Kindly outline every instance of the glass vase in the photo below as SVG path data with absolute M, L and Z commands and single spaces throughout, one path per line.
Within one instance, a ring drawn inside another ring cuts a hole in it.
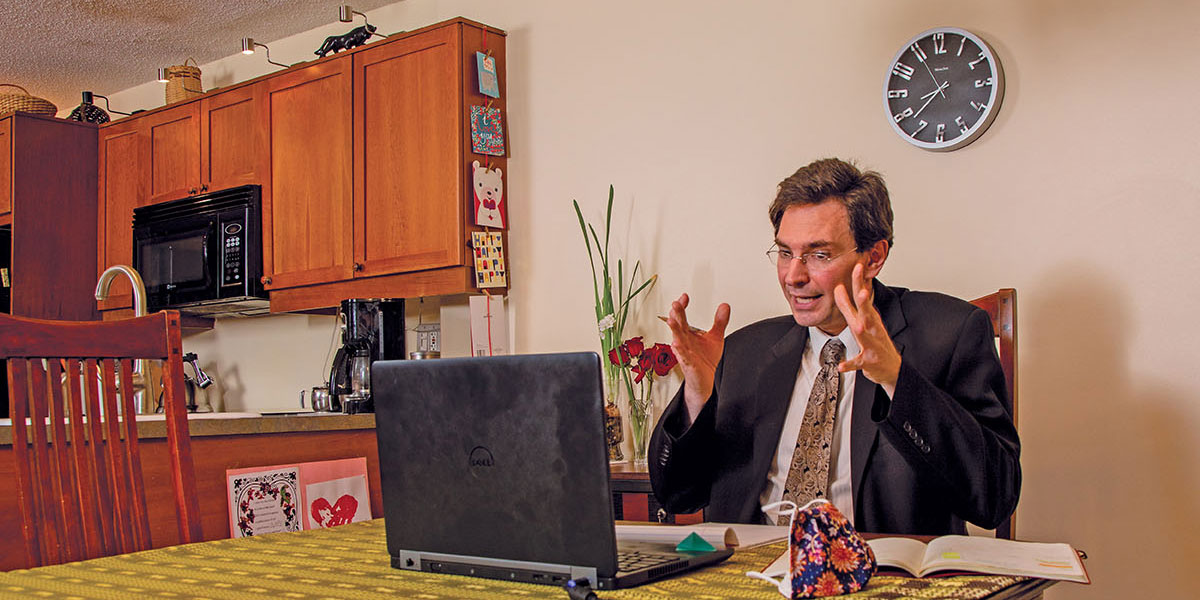
M 642 470 L 648 469 L 648 446 L 654 422 L 651 408 L 649 405 L 646 410 L 641 412 L 631 411 L 629 420 L 630 424 L 632 462 L 635 468 Z
M 605 368 L 605 394 L 604 417 L 605 431 L 609 463 L 622 463 L 626 461 L 622 448 L 622 443 L 624 439 L 622 417 L 620 409 L 619 394 L 620 388 L 616 370 Z

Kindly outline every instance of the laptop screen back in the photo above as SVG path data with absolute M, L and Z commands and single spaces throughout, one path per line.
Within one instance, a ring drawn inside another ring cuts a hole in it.
M 594 352 L 406 361 L 376 361 L 372 373 L 388 551 L 395 558 L 402 550 L 594 567 L 604 576 L 616 572 L 616 553 L 604 427 L 599 357 Z

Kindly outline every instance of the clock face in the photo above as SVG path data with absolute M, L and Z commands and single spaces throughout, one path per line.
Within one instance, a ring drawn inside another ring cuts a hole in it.
M 960 148 L 977 139 L 993 121 L 1003 98 L 1004 82 L 1002 67 L 990 47 L 980 38 L 962 29 L 941 27 L 921 33 L 906 44 L 889 64 L 882 97 L 888 117 L 895 132 L 913 145 L 929 150 L 944 151 Z

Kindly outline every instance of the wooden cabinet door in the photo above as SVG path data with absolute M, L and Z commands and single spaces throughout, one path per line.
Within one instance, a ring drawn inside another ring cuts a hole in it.
M 0 215 L 11 212 L 12 206 L 12 180 L 13 158 L 12 153 L 13 149 L 12 142 L 12 118 L 0 119 Z
M 150 186 L 149 191 L 150 203 L 157 203 L 180 198 L 200 192 L 200 102 L 192 102 L 143 117 L 136 117 L 146 132 L 150 148 Z
M 132 227 L 133 209 L 149 203 L 150 144 L 143 123 L 135 119 L 100 129 L 99 133 L 98 174 L 99 199 L 98 214 L 98 253 L 97 276 L 107 267 L 117 264 L 132 265 Z M 117 278 L 110 289 L 109 299 L 99 304 L 101 310 L 132 307 L 132 292 L 128 280 Z
M 268 79 L 268 120 L 271 160 L 269 181 L 271 186 L 270 209 L 264 208 L 264 282 L 268 289 L 297 286 L 350 279 L 352 272 L 352 181 L 351 56 L 346 56 L 288 72 Z
M 247 184 L 262 184 L 270 165 L 267 139 L 266 82 L 253 84 L 203 98 L 200 109 L 200 138 L 201 192 L 220 190 Z
M 356 275 L 367 276 L 430 269 L 460 264 L 463 260 L 464 194 L 462 187 L 462 147 L 465 137 L 460 111 L 460 48 L 457 27 L 446 27 L 355 54 L 355 261 L 359 265 Z

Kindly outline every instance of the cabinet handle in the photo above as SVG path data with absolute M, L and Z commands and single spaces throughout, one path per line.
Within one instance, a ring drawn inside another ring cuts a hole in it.
M 352 269 L 356 272 L 360 272 L 364 270 L 364 265 L 361 263 L 355 263 Z
M 203 184 L 200 189 L 201 192 L 205 192 L 209 189 L 208 188 L 207 184 Z
M 190 188 L 189 191 L 189 195 L 195 195 L 197 192 L 197 188 Z
M 272 278 L 268 276 L 264 276 L 260 279 L 264 285 L 270 285 L 272 282 Z

